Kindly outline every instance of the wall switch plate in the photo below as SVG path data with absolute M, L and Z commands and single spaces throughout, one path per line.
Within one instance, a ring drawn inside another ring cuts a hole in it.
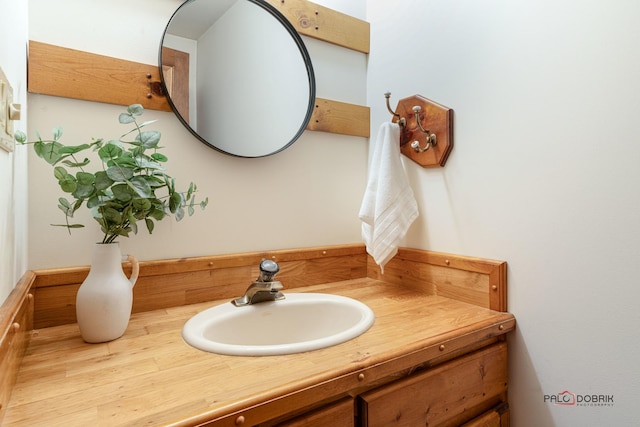
M 7 78 L 0 67 L 0 147 L 5 150 L 11 153 L 14 149 L 14 137 L 13 120 L 20 120 L 20 104 L 13 104 L 13 90 L 9 83 Z

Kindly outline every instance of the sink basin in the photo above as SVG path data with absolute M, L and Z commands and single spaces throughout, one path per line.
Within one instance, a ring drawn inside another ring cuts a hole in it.
M 282 355 L 309 351 L 327 347 L 345 342 L 359 336 L 371 327 L 375 318 L 374 314 L 368 306 L 356 300 L 342 296 L 318 293 L 287 293 L 285 300 L 264 302 L 247 306 L 237 307 L 230 302 L 207 309 L 190 318 L 183 327 L 182 336 L 189 345 L 204 351 L 228 355 L 251 356 Z

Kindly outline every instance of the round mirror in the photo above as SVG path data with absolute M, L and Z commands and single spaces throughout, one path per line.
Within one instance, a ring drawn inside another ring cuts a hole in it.
M 189 0 L 180 6 L 170 19 L 162 38 L 160 54 L 160 64 L 163 89 L 172 108 L 183 124 L 204 143 L 224 153 L 242 157 L 261 157 L 277 153 L 292 144 L 304 132 L 313 111 L 315 99 L 315 81 L 310 58 L 302 39 L 286 18 L 271 5 L 262 0 Z

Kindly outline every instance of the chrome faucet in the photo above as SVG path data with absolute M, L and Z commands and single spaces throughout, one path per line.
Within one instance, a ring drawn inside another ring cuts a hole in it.
M 269 260 L 263 259 L 260 264 L 260 273 L 258 278 L 246 290 L 244 295 L 231 301 L 236 306 L 244 306 L 266 301 L 283 300 L 286 296 L 279 291 L 283 289 L 281 282 L 272 280 L 278 272 L 280 268 L 276 262 Z

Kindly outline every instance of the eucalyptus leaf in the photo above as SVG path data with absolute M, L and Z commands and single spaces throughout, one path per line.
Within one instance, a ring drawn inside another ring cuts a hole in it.
M 143 147 L 148 149 L 151 148 L 156 148 L 161 138 L 160 132 L 156 131 L 143 131 L 136 137 L 136 141 L 139 141 Z
M 138 229 L 137 225 L 135 221 L 130 221 L 130 227 L 134 234 L 137 234 L 138 230 Z
M 131 156 L 124 155 L 119 157 L 111 159 L 108 163 L 109 166 L 124 166 L 134 168 L 140 167 L 136 160 Z
M 76 178 L 79 184 L 86 185 L 91 185 L 95 182 L 95 178 L 94 174 L 89 173 L 85 172 L 79 172 L 76 174 Z
M 54 166 L 62 157 L 59 151 L 63 146 L 57 142 L 51 142 L 49 143 L 44 143 L 41 145 L 39 150 L 36 150 L 37 154 L 42 158 L 48 163 Z
M 54 177 L 59 180 L 59 181 L 64 179 L 67 177 L 68 173 L 63 167 L 57 166 L 55 167 L 54 168 Z
M 62 136 L 62 128 L 59 126 L 57 126 L 52 129 L 54 130 L 50 132 L 53 134 L 53 139 L 54 141 L 58 141 Z M 42 139 L 41 137 L 40 139 Z
M 115 185 L 111 188 L 113 193 L 113 197 L 117 200 L 124 203 L 128 202 L 132 200 L 133 196 L 132 192 L 128 184 L 119 184 Z
M 92 146 L 94 151 L 96 151 L 101 148 L 104 144 L 104 139 L 100 138 L 96 139 L 94 139 L 92 144 L 90 145 Z
M 119 116 L 119 122 L 122 124 L 127 124 L 134 123 L 136 119 L 132 115 L 125 113 L 121 113 Z
M 52 134 L 53 132 L 53 137 L 54 141 L 58 141 L 61 137 L 63 133 L 63 128 L 58 126 L 54 128 Z
M 143 106 L 140 104 L 133 104 L 129 106 L 128 105 L 127 112 L 134 116 L 140 116 L 143 114 L 144 110 Z
M 151 202 L 147 199 L 142 198 L 138 198 L 133 200 L 133 207 L 138 211 L 148 211 L 152 206 Z
M 61 154 L 74 154 L 82 151 L 87 149 L 91 146 L 87 144 L 82 144 L 84 145 L 76 146 L 64 146 L 62 147 L 57 151 Z
M 150 235 L 152 233 L 155 225 L 154 222 L 149 218 L 145 218 L 145 221 L 147 229 Z
M 76 162 L 68 160 L 63 160 L 61 163 L 67 166 L 76 168 L 80 167 L 80 168 L 85 166 L 89 164 L 90 160 L 86 157 L 84 160 L 80 162 Z
M 59 204 L 65 207 L 65 208 L 70 209 L 71 207 L 71 205 L 69 201 L 65 198 L 62 198 L 62 197 L 58 199 Z
M 131 179 L 134 175 L 133 169 L 128 167 L 116 165 L 109 167 L 106 171 L 107 176 L 114 181 L 118 182 L 122 182 Z
M 164 180 L 162 180 L 154 176 L 150 175 L 143 175 L 144 178 L 147 182 L 150 187 L 154 189 L 165 186 L 165 184 Z
M 77 183 L 75 189 L 72 193 L 72 195 L 76 198 L 80 200 L 87 199 L 91 196 L 92 196 L 95 190 L 93 185 L 91 184 L 83 184 Z
M 156 122 L 158 121 L 156 120 L 149 120 L 151 121 L 146 121 L 139 124 L 138 127 L 139 128 L 141 128 L 147 126 Z
M 118 211 L 115 209 L 108 207 L 104 209 L 103 208 L 102 214 L 103 218 L 108 221 L 111 222 L 116 223 L 120 223 L 122 218 L 122 214 Z
M 158 162 L 167 162 L 168 160 L 168 158 L 164 155 L 160 153 L 153 153 L 151 156 L 152 159 Z
M 62 179 L 58 181 L 58 182 L 60 186 L 63 191 L 68 193 L 72 193 L 76 190 L 77 184 L 75 178 L 71 175 L 67 175 Z
M 175 215 L 177 221 L 181 221 L 184 217 L 184 210 L 180 205 L 177 210 L 176 208 Z
M 120 148 L 121 148 L 124 152 L 125 148 L 121 141 L 116 139 L 111 139 L 113 140 L 109 140 L 106 144 L 113 145 Z
M 73 211 L 70 205 L 69 204 L 65 205 L 64 206 L 61 202 L 59 205 L 58 203 L 58 207 L 65 215 L 65 216 L 69 217 L 73 215 Z
M 104 190 L 110 187 L 114 182 L 107 174 L 105 171 L 99 171 L 95 173 L 95 179 L 94 183 L 97 190 Z
M 131 227 L 125 227 L 123 228 L 119 228 L 116 230 L 116 234 L 125 237 L 129 237 L 129 234 L 131 230 Z
M 22 144 L 26 143 L 27 139 L 27 135 L 22 131 L 20 130 L 16 130 L 14 133 L 14 138 L 17 143 Z
M 128 182 L 133 190 L 137 193 L 139 197 L 146 198 L 154 197 L 151 188 L 143 176 L 135 176 Z
M 87 207 L 91 209 L 92 208 L 99 206 L 100 206 L 101 203 L 99 197 L 97 196 L 91 196 L 87 201 Z
M 112 144 L 107 144 L 98 150 L 98 154 L 103 161 L 104 161 L 119 157 L 123 151 L 122 147 Z
M 164 167 L 158 163 L 157 162 L 141 156 L 138 156 L 135 161 L 137 165 L 141 168 L 148 169 L 160 170 L 164 170 Z
M 150 217 L 158 221 L 160 221 L 164 218 L 166 217 L 165 211 L 162 209 L 155 206 L 154 207 L 154 208 L 149 214 Z
M 169 203 L 169 208 L 172 214 L 173 212 L 175 215 L 182 203 L 182 198 L 180 194 L 176 192 L 172 192 L 170 196 Z
M 190 183 L 187 193 L 186 197 L 184 197 L 188 200 L 191 199 L 194 189 L 194 184 L 192 183 Z
M 111 190 L 109 193 L 109 197 L 111 197 L 107 200 L 103 200 L 103 205 L 106 207 L 115 209 L 119 211 L 119 212 L 123 212 L 127 209 L 127 204 L 120 201 L 114 198 L 113 193 Z M 125 185 L 123 184 L 117 184 L 120 185 Z

